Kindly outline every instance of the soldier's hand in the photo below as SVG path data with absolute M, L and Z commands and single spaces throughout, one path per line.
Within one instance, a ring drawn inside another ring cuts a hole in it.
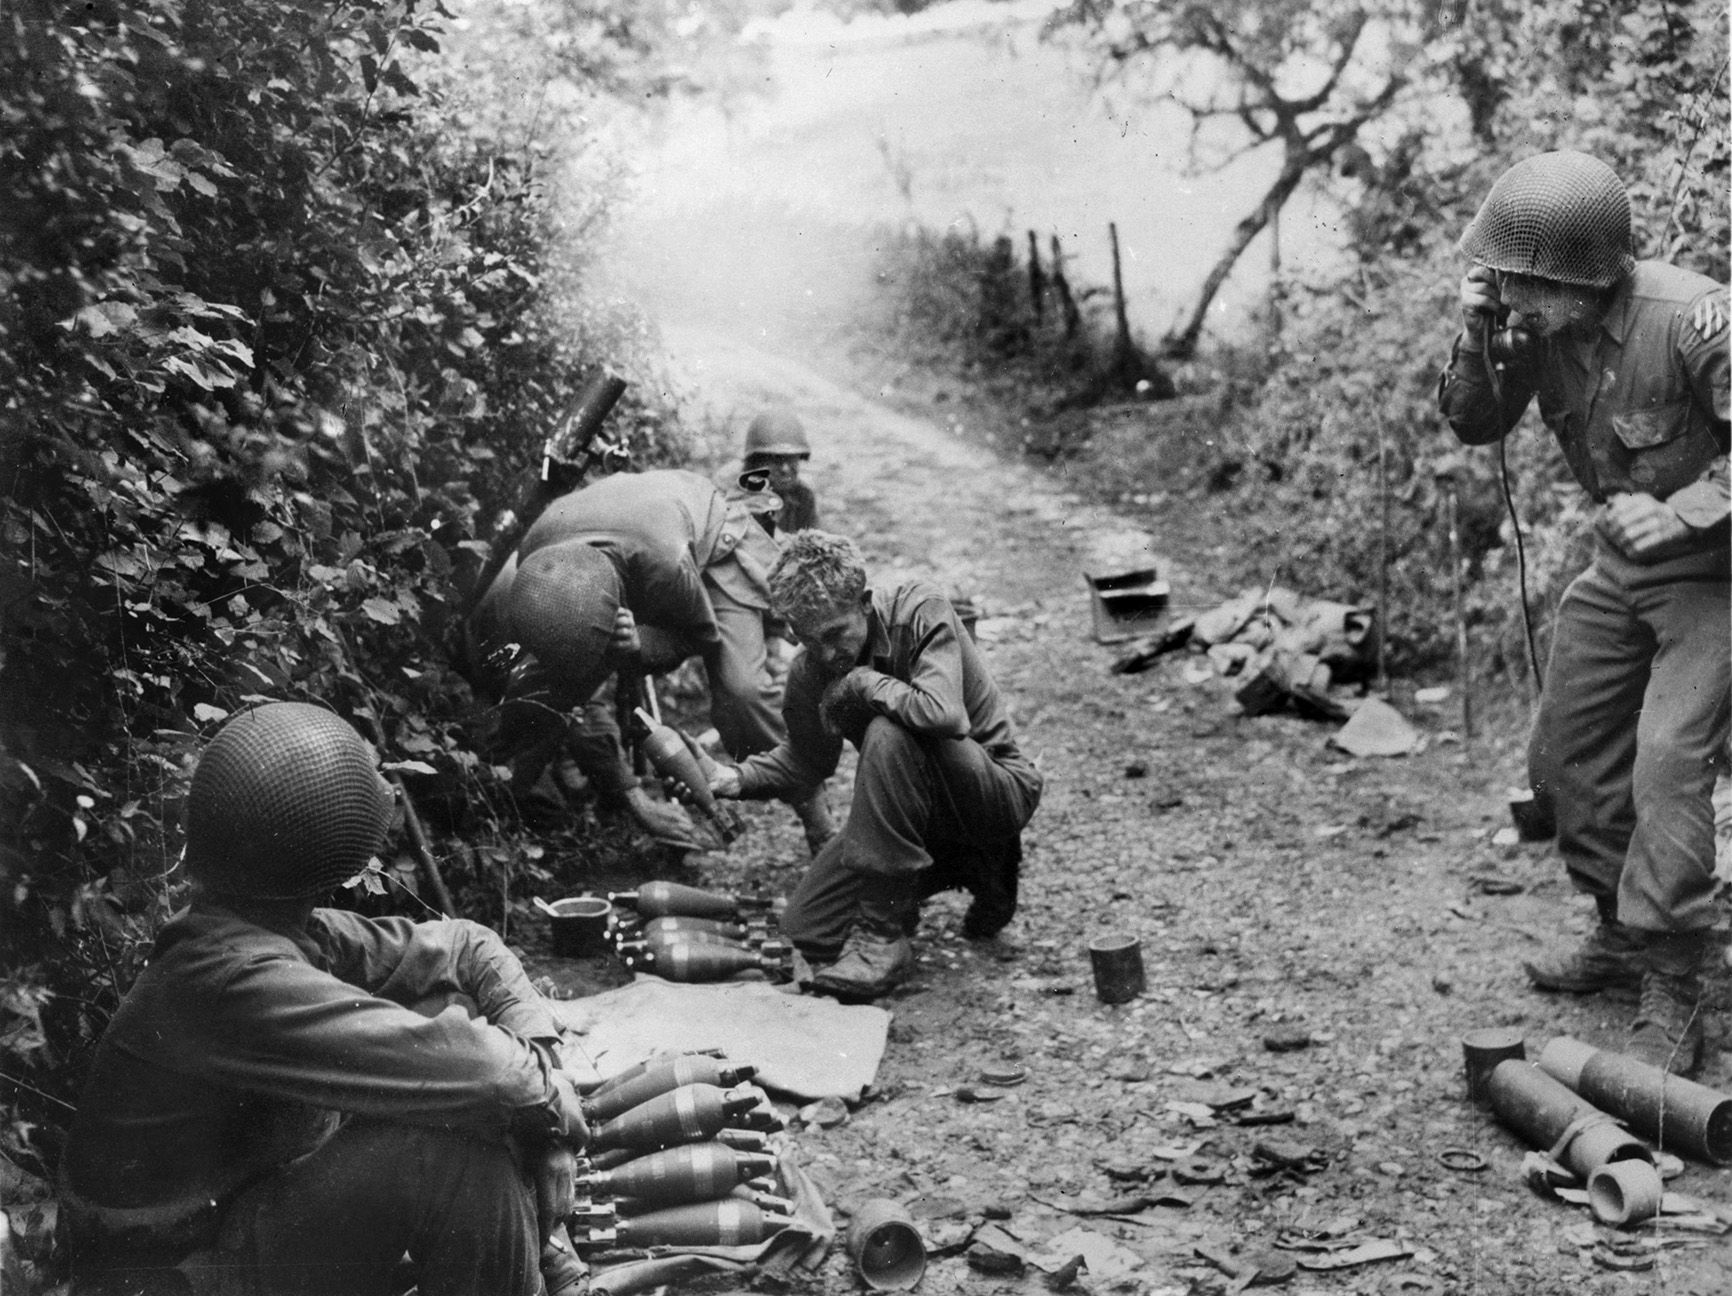
M 544 1241 L 555 1228 L 570 1216 L 575 1205 L 576 1154 L 569 1145 L 551 1141 L 540 1150 L 534 1169 L 537 1214 L 541 1237 Z
M 1652 556 L 1691 534 L 1690 528 L 1668 504 L 1644 493 L 1621 493 L 1611 496 L 1596 521 L 1599 532 L 1615 547 L 1631 559 L 1640 560 Z
M 709 777 L 709 791 L 718 798 L 736 798 L 740 796 L 743 784 L 741 773 L 737 766 L 723 764 L 718 762 Z
M 1485 266 L 1476 265 L 1461 279 L 1459 287 L 1459 302 L 1465 326 L 1471 334 L 1478 332 L 1480 336 L 1491 327 L 1503 307 L 1498 287 L 1497 272 Z
M 614 620 L 611 645 L 614 653 L 623 656 L 641 656 L 642 646 L 634 615 L 628 607 L 622 605 L 617 609 Z

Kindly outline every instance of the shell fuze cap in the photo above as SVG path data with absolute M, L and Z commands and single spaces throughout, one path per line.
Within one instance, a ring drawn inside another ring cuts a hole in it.
M 383 845 L 394 809 L 394 789 L 379 773 L 376 751 L 345 720 L 318 706 L 278 701 L 234 714 L 200 754 L 188 797 L 186 863 L 190 875 L 216 894 L 261 899 L 305 899 L 323 894 L 356 876 Z
M 1610 166 L 1589 155 L 1573 151 L 1555 151 L 1532 156 L 1510 167 L 1495 183 L 1459 242 L 1462 252 L 1491 269 L 1576 285 L 1605 289 L 1634 270 L 1631 205 L 1624 186 Z
M 752 419 L 746 431 L 744 455 L 794 455 L 809 457 L 812 451 L 802 421 L 789 410 L 771 410 L 759 414 Z
M 571 682 L 592 679 L 599 685 L 613 633 L 614 618 L 622 602 L 622 580 L 609 555 L 586 541 L 571 540 L 539 548 L 522 558 L 510 590 L 507 612 L 511 632 L 545 667 Z

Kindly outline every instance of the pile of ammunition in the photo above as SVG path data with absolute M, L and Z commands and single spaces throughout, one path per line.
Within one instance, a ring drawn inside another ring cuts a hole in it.
M 777 1164 L 768 1136 L 783 1127 L 763 1091 L 749 1082 L 756 1069 L 709 1053 L 655 1058 L 603 1083 L 584 1097 L 592 1132 L 586 1161 L 581 1167 L 577 1186 L 583 1198 L 569 1219 L 570 1236 L 582 1252 L 660 1246 L 733 1246 L 760 1243 L 793 1221 L 794 1202 L 775 1194 Z
M 778 980 L 791 976 L 791 947 L 776 938 L 775 914 L 767 897 L 730 895 L 663 881 L 645 883 L 635 891 L 608 894 L 616 909 L 611 936 L 617 953 L 629 965 L 678 982 L 708 982 L 726 979 L 744 971 L 759 970 Z

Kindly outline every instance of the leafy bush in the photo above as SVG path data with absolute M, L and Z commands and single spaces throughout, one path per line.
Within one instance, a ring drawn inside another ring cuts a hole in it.
M 647 362 L 643 324 L 589 294 L 586 252 L 605 217 L 614 170 L 590 139 L 530 129 L 470 67 L 457 77 L 439 54 L 450 13 L 409 0 L 367 0 L 334 8 L 277 0 L 110 0 L 78 8 L 21 0 L 0 32 L 0 205 L 12 222 L 0 251 L 0 463 L 6 483 L 0 677 L 0 919 L 9 934 L 0 973 L 0 1064 L 13 1096 L 8 1146 L 43 1164 L 94 1039 L 175 897 L 178 802 L 200 734 L 253 696 L 314 698 L 383 731 L 386 755 L 480 821 L 505 811 L 497 774 L 471 748 L 472 698 L 441 649 L 462 589 L 549 428 L 603 365 L 637 378 Z M 648 461 L 679 453 L 680 434 L 661 398 L 633 398 L 614 419 Z M 587 185 L 580 205 L 562 184 Z M 603 57 L 605 33 L 584 46 Z

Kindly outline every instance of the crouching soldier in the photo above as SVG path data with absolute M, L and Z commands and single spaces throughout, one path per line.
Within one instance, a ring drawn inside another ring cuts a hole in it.
M 964 932 L 973 939 L 994 936 L 1015 914 L 1023 829 L 1038 805 L 1043 778 L 1020 750 L 995 682 L 945 596 L 927 582 L 909 581 L 871 590 L 861 557 L 853 542 L 818 530 L 791 535 L 768 579 L 773 610 L 788 623 L 802 649 L 790 669 L 783 710 L 788 736 L 775 750 L 720 769 L 711 787 L 718 796 L 779 796 L 817 785 L 836 769 L 844 739 L 856 746 L 859 759 L 850 811 L 841 833 L 821 851 L 788 900 L 781 927 L 813 963 L 825 963 L 816 987 L 847 998 L 873 999 L 899 984 L 913 963 L 911 942 L 923 896 L 961 886 L 973 892 Z
M 1541 989 L 1581 992 L 1640 986 L 1640 1005 L 1627 1042 L 1632 1055 L 1677 1072 L 1694 1070 L 1703 1046 L 1703 964 L 1715 939 L 1714 820 L 1710 794 L 1728 742 L 1732 638 L 1728 633 L 1728 322 L 1725 285 L 1667 263 L 1634 260 L 1631 203 L 1619 178 L 1606 164 L 1578 152 L 1551 152 L 1519 161 L 1495 183 L 1460 243 L 1474 263 L 1458 289 L 1463 322 L 1439 391 L 1442 411 L 1461 441 L 1482 445 L 1509 435 L 1534 400 L 1576 479 L 1597 507 L 1595 559 L 1563 595 L 1529 755 L 1531 780 L 1556 801 L 1559 851 L 1575 885 L 1594 898 L 1600 921 L 1585 941 L 1528 962 L 1527 975 Z
M 680 469 L 608 476 L 554 501 L 531 526 L 517 552 L 484 597 L 477 615 L 483 640 L 520 642 L 534 658 L 516 677 L 506 701 L 528 725 L 564 739 L 567 713 L 575 713 L 571 744 L 578 764 L 604 802 L 624 805 L 653 836 L 677 844 L 696 845 L 682 811 L 649 801 L 625 756 L 614 709 L 595 699 L 608 679 L 673 669 L 692 655 L 702 659 L 710 689 L 711 717 L 726 751 L 737 760 L 773 748 L 784 734 L 766 674 L 767 569 L 777 554 L 776 544 L 753 516 L 747 501 L 729 499 L 705 478 Z M 833 834 L 821 788 L 794 805 L 814 850 Z
M 490 930 L 465 921 L 370 920 L 314 901 L 360 871 L 385 842 L 395 802 L 370 746 L 342 719 L 309 704 L 273 703 L 237 714 L 215 736 L 198 761 L 187 805 L 186 866 L 196 887 L 191 905 L 169 921 L 102 1039 L 63 1157 L 60 1238 L 72 1257 L 75 1291 L 101 1293 L 389 1294 L 417 1285 L 421 1295 L 573 1291 L 584 1277 L 562 1228 L 571 1208 L 575 1153 L 588 1137 L 577 1094 L 559 1066 L 556 1023 L 515 957 Z

